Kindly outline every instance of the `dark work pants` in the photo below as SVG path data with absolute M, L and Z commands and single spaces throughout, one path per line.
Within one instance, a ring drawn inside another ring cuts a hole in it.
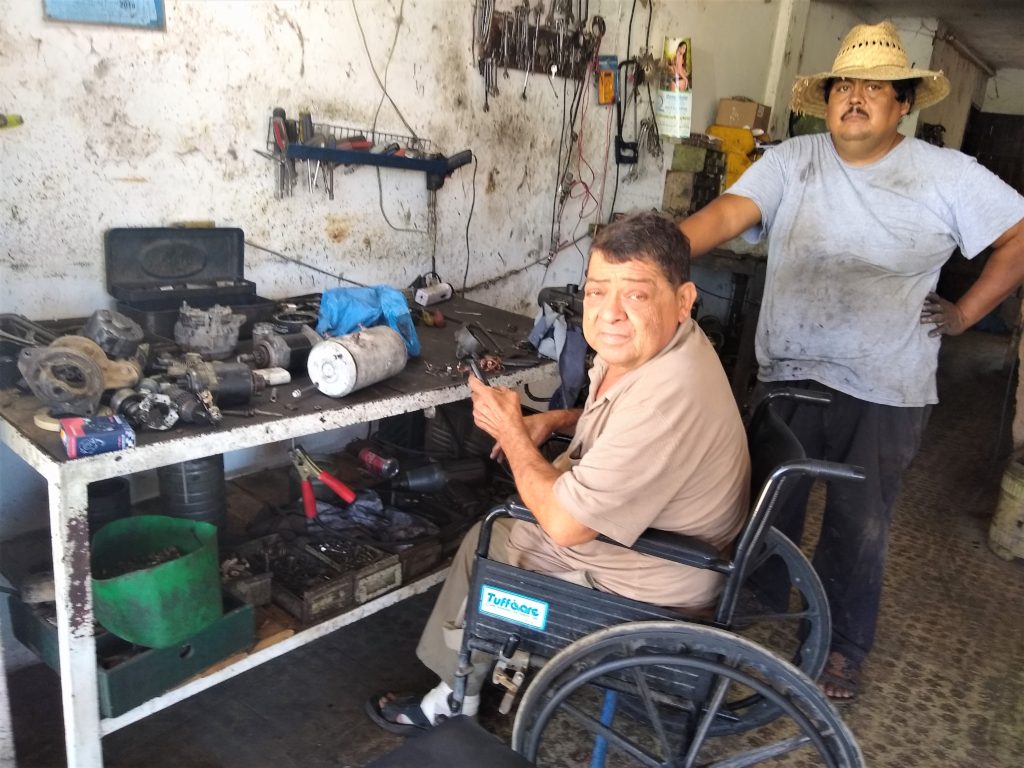
M 779 402 L 777 409 L 802 443 L 808 457 L 862 466 L 867 476 L 865 481 L 834 481 L 828 483 L 821 533 L 812 561 L 828 595 L 832 618 L 832 649 L 859 663 L 868 655 L 874 642 L 892 514 L 903 474 L 918 450 L 931 407 L 893 407 L 866 402 L 811 381 L 761 383 L 762 391 L 790 387 L 829 392 L 833 398 L 831 405 L 820 406 Z M 811 482 L 807 483 L 779 513 L 775 526 L 794 541 L 800 543 Z

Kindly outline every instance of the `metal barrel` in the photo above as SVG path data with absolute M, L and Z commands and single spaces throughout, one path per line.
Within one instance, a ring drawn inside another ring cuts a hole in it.
M 216 455 L 208 457 L 164 466 L 157 469 L 161 495 L 163 502 L 163 515 L 210 523 L 222 529 L 226 519 L 226 490 L 223 455 Z
M 131 500 L 129 483 L 125 478 L 116 477 L 90 483 L 87 490 L 88 506 L 88 520 L 90 535 L 94 535 L 100 528 L 116 519 L 129 516 L 131 512 Z

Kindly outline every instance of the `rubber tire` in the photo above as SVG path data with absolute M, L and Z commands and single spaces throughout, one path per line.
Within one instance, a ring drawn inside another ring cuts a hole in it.
M 656 621 L 621 624 L 597 631 L 569 645 L 550 660 L 533 679 L 521 702 L 513 728 L 512 747 L 529 760 L 536 762 L 546 728 L 567 697 L 610 671 L 635 669 L 652 664 L 706 672 L 745 686 L 758 686 L 759 694 L 780 716 L 787 715 L 808 739 L 819 741 L 818 754 L 825 764 L 837 768 L 859 768 L 864 765 L 862 754 L 853 736 L 829 701 L 799 669 L 763 648 L 741 637 L 719 629 L 695 624 Z M 648 762 L 638 760 L 637 765 L 680 765 L 677 754 L 664 754 Z M 698 754 L 709 739 L 718 738 L 709 727 L 699 738 Z M 642 647 L 644 655 L 634 653 Z

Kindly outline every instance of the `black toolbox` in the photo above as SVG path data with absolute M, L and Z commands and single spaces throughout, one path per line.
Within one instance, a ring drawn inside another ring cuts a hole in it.
M 240 338 L 251 338 L 253 323 L 271 320 L 277 302 L 256 295 L 256 284 L 244 278 L 244 234 L 240 228 L 142 228 L 110 228 L 105 235 L 106 284 L 108 293 L 117 300 L 117 310 L 139 323 L 149 338 L 173 339 L 175 326 L 183 302 L 194 308 L 207 309 L 215 305 L 228 306 L 247 318 L 240 330 Z

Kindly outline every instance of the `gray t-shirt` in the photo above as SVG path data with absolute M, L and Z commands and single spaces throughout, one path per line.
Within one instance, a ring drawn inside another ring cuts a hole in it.
M 969 156 L 907 137 L 880 161 L 865 167 L 848 167 L 837 154 L 828 133 L 792 138 L 765 153 L 727 192 L 751 199 L 761 211 L 762 226 L 753 233 L 768 232 L 768 258 L 765 290 L 757 332 L 756 349 L 761 381 L 813 380 L 863 400 L 893 406 L 920 406 L 937 402 L 935 375 L 940 338 L 927 336 L 932 325 L 920 325 L 920 312 L 927 294 L 935 289 L 940 269 L 956 247 L 971 259 L 1024 217 L 1024 198 Z

